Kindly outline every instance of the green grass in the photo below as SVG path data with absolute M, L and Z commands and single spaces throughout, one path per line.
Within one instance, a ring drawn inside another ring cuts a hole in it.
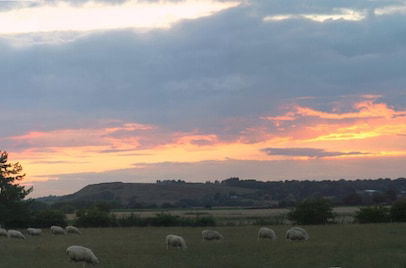
M 19 240 L 0 238 L 0 267 L 25 268 L 46 268 L 81 267 L 80 264 L 70 263 L 64 249 L 71 245 L 81 245 L 91 248 L 99 258 L 101 263 L 98 267 L 132 267 L 262 267 L 301 267 L 324 268 L 332 266 L 351 267 L 394 267 L 406 267 L 406 224 L 367 224 L 363 225 L 345 225 L 311 226 L 305 227 L 311 236 L 309 241 L 291 242 L 284 240 L 284 234 L 289 226 L 276 226 L 272 227 L 278 235 L 278 241 L 257 241 L 256 237 L 258 226 L 228 227 L 221 227 L 213 228 L 223 233 L 225 241 L 202 242 L 200 233 L 204 228 L 191 227 L 181 228 L 164 227 L 114 228 L 96 228 L 82 229 L 82 235 L 52 236 L 46 229 L 42 237 L 29 237 L 25 240 Z M 164 237 L 170 233 L 183 235 L 189 248 L 185 251 L 174 249 L 165 250 Z

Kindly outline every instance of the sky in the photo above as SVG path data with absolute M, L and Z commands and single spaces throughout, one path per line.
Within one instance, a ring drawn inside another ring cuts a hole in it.
M 164 179 L 180 179 L 192 182 L 214 181 L 236 176 L 244 179 L 275 180 L 307 179 L 316 180 L 397 178 L 406 176 L 406 1 L 402 0 L 294 0 L 284 1 L 266 0 L 208 0 L 50 1 L 3 1 L 0 5 L 0 150 L 9 152 L 9 161 L 21 163 L 26 174 L 24 185 L 35 187 L 30 197 L 70 194 L 89 184 L 114 181 L 133 182 L 153 182 Z

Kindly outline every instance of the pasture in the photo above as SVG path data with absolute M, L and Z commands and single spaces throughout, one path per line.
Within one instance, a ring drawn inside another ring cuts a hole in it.
M 285 268 L 290 267 L 328 267 L 332 266 L 351 267 L 406 267 L 406 224 L 368 224 L 364 225 L 350 224 L 340 224 L 321 226 L 306 226 L 311 240 L 291 242 L 284 239 L 284 235 L 288 227 L 283 225 L 271 226 L 276 232 L 278 236 L 277 241 L 257 241 L 258 226 L 224 226 L 212 228 L 221 232 L 226 238 L 222 241 L 202 241 L 200 232 L 205 228 L 197 227 L 159 227 L 117 228 L 96 228 L 82 229 L 82 235 L 53 236 L 46 229 L 41 237 L 29 237 L 25 240 L 8 239 L 0 237 L 0 267 L 60 268 L 69 267 L 81 267 L 83 265 L 69 262 L 65 252 L 66 248 L 71 245 L 81 245 L 91 248 L 101 261 L 98 267 L 126 268 L 143 267 L 277 267 Z M 167 251 L 164 241 L 165 236 L 170 233 L 182 235 L 185 239 L 188 246 L 187 251 L 171 248 Z
M 290 224 L 290 222 L 287 218 L 287 214 L 290 210 L 286 208 L 258 209 L 236 208 L 226 208 L 204 209 L 197 208 L 199 209 L 177 209 L 161 210 L 157 209 L 145 210 L 132 210 L 118 211 L 112 212 L 118 217 L 127 216 L 132 213 L 142 218 L 155 216 L 158 213 L 165 213 L 182 217 L 189 217 L 210 216 L 214 217 L 218 225 L 238 225 L 261 224 L 270 224 L 274 225 L 283 224 Z M 355 214 L 359 209 L 359 207 L 334 207 L 333 211 L 335 215 L 335 219 L 337 223 L 352 223 Z M 75 218 L 74 213 L 67 216 L 71 220 Z

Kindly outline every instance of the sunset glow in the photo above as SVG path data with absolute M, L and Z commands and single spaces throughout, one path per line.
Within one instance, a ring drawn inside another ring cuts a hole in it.
M 103 172 L 169 161 L 174 162 L 190 163 L 203 161 L 232 159 L 239 160 L 306 160 L 318 157 L 333 159 L 355 158 L 406 156 L 406 134 L 406 111 L 401 110 L 397 111 L 383 103 L 377 103 L 369 100 L 356 103 L 353 106 L 356 111 L 343 113 L 324 112 L 308 107 L 296 106 L 294 114 L 271 116 L 265 117 L 266 121 L 277 122 L 282 120 L 288 122 L 284 130 L 268 130 L 268 137 L 252 143 L 246 142 L 250 138 L 243 135 L 237 136 L 232 140 L 223 140 L 215 134 L 183 133 L 163 133 L 159 126 L 144 125 L 136 123 L 123 123 L 114 127 L 94 129 L 64 129 L 47 132 L 33 131 L 23 135 L 5 138 L 14 146 L 24 148 L 19 152 L 14 152 L 13 157 L 21 161 L 32 181 L 43 180 L 56 174 L 64 174 L 88 172 Z M 260 150 L 269 147 L 282 148 L 319 148 L 327 153 L 319 155 L 306 154 L 306 149 L 297 155 L 280 153 L 266 154 Z M 150 135 L 163 138 L 166 142 L 162 144 L 143 143 Z M 331 124 L 318 122 L 325 119 L 332 120 Z M 309 125 L 308 118 L 313 120 Z M 259 117 L 257 121 L 264 121 Z M 136 130 L 136 135 L 132 134 Z

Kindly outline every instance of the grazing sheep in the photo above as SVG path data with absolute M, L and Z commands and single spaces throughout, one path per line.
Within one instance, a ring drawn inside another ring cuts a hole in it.
M 52 234 L 57 235 L 65 235 L 66 233 L 64 229 L 62 227 L 58 226 L 51 226 L 50 229 L 52 233 Z
M 275 232 L 271 229 L 266 227 L 261 227 L 258 232 L 258 239 L 267 239 L 276 240 L 277 237 Z
M 68 225 L 65 229 L 67 233 L 80 234 L 81 234 L 81 233 L 77 227 L 69 225 L 69 227 Z
M 304 237 L 305 235 L 305 240 L 308 240 L 309 238 L 309 236 L 306 230 L 300 227 L 291 227 L 294 229 L 302 233 L 303 233 Z
M 8 237 L 8 234 L 6 229 L 0 228 L 0 236 Z
M 41 229 L 33 228 L 27 228 L 27 233 L 32 236 L 37 236 L 41 235 L 42 231 Z
M 213 230 L 212 230 L 203 230 L 202 233 L 202 239 L 205 240 L 221 240 L 225 238 L 218 232 Z
M 286 239 L 293 241 L 294 240 L 307 240 L 309 239 L 309 235 L 308 234 L 303 228 L 297 227 L 293 227 L 288 230 L 287 229 L 286 235 Z
M 21 239 L 26 239 L 24 235 L 19 231 L 15 230 L 8 230 L 8 237 L 12 238 Z
M 166 236 L 166 245 L 168 250 L 169 246 L 178 248 L 182 248 L 184 251 L 187 247 L 187 246 L 184 239 L 180 236 L 171 234 Z
M 83 266 L 84 268 L 86 264 L 90 264 L 95 265 L 99 263 L 98 259 L 92 251 L 91 249 L 82 246 L 74 245 L 72 246 L 71 246 L 66 249 L 66 253 L 69 257 L 71 261 L 78 262 L 83 262 Z

